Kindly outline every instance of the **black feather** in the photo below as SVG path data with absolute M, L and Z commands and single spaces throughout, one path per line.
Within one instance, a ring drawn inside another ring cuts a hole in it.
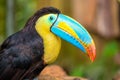
M 29 19 L 25 25 L 26 28 L 28 27 L 28 29 L 24 29 L 25 31 L 28 30 L 27 31 L 32 28 L 33 28 L 35 24 L 39 17 L 43 16 L 43 15 L 52 13 L 56 14 L 60 14 L 61 13 L 58 9 L 51 7 L 47 7 L 43 8 L 39 10 Z
M 44 46 L 42 38 L 38 34 L 35 29 L 35 24 L 38 18 L 46 14 L 52 13 L 56 13 L 58 14 L 61 12 L 55 8 L 49 7 L 45 8 L 44 8 L 36 12 L 27 22 L 24 28 L 16 33 L 7 38 L 0 47 L 0 80 L 22 80 L 27 78 L 29 79 L 33 79 L 37 74 L 38 76 L 39 72 L 47 65 L 45 65 L 43 59 L 42 61 L 42 57 L 44 53 Z

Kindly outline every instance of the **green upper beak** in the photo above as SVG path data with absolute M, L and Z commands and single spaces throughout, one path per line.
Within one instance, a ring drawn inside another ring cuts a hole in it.
M 96 52 L 95 47 L 93 40 L 90 35 L 87 31 L 83 26 L 73 19 L 69 17 L 62 14 L 58 14 L 56 21 L 54 23 L 51 28 L 51 31 L 58 36 L 72 44 L 77 47 L 85 53 L 87 53 L 90 58 L 91 61 L 95 61 L 94 60 L 96 56 Z

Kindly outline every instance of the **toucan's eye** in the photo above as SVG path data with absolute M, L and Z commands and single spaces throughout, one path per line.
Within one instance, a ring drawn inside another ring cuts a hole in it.
M 55 14 L 51 14 L 48 16 L 48 20 L 50 23 L 54 23 L 57 17 L 57 15 Z
M 50 16 L 50 18 L 48 18 L 52 21 L 54 19 L 53 16 Z

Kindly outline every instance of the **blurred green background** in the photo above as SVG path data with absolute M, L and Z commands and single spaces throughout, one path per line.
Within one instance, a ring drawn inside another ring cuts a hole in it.
M 89 31 L 93 38 L 95 42 L 97 51 L 97 57 L 94 63 L 91 63 L 87 55 L 84 55 L 81 51 L 65 41 L 62 41 L 62 46 L 61 50 L 60 55 L 54 64 L 57 64 L 61 66 L 66 70 L 69 75 L 76 76 L 84 77 L 93 80 L 112 80 L 114 77 L 114 80 L 120 80 L 120 0 L 0 0 L 0 44 L 10 35 L 18 31 L 22 28 L 23 28 L 26 22 L 29 18 L 31 16 L 39 9 L 43 8 L 44 7 L 51 6 L 55 7 L 59 9 L 65 14 L 72 17 L 78 21 Z

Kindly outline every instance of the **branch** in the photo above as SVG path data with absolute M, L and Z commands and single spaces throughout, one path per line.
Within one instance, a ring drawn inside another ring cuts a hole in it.
M 78 77 L 68 76 L 64 70 L 60 67 L 56 65 L 50 65 L 52 66 L 47 66 L 41 73 L 38 77 L 39 80 L 89 80 L 84 78 Z

